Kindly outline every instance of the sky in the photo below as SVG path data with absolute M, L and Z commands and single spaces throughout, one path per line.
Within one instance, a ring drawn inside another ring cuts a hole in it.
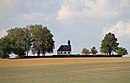
M 98 51 L 100 51 L 99 49 L 101 45 L 101 42 L 104 37 L 106 33 L 110 32 L 114 33 L 119 42 L 119 46 L 124 47 L 128 50 L 129 54 L 130 52 L 130 44 L 129 46 L 130 40 L 130 4 L 130 0 L 0 0 L 0 37 L 4 37 L 7 33 L 6 31 L 12 28 L 17 27 L 24 27 L 28 25 L 42 24 L 43 26 L 47 26 L 48 28 L 54 36 L 55 45 L 54 54 L 56 54 L 56 50 L 58 49 L 61 44 L 67 44 L 68 39 L 69 40 L 71 41 L 72 49 L 72 53 L 75 54 L 81 54 L 82 49 L 85 48 L 90 49 L 94 46 L 96 47 Z

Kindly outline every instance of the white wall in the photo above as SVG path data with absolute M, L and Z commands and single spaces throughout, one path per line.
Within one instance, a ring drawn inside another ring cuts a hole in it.
M 67 55 L 71 54 L 71 51 L 57 51 L 57 55 Z

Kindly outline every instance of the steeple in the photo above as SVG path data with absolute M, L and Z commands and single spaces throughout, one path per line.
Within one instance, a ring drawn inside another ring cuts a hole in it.
M 68 40 L 68 45 L 71 46 L 70 44 L 70 40 Z

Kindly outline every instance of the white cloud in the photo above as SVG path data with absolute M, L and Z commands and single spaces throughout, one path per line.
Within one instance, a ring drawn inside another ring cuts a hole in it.
M 61 7 L 60 11 L 58 13 L 58 17 L 56 19 L 60 20 L 64 20 L 70 18 L 71 13 L 68 8 L 69 7 Z
M 66 0 L 62 2 L 60 6 L 61 6 L 59 12 L 58 10 L 58 15 L 56 19 L 59 20 L 64 20 L 64 21 L 68 19 L 72 19 L 72 18 L 80 15 L 80 12 L 82 12 L 84 8 L 83 6 L 84 6 L 83 2 L 82 2 L 79 0 Z
M 119 6 L 123 8 L 130 8 L 130 0 L 120 0 L 119 2 Z
M 18 4 L 21 2 L 18 0 L 0 0 L 0 18 L 6 17 L 5 18 L 12 14 L 19 6 Z
M 93 1 L 87 0 L 83 0 L 85 3 L 86 9 L 84 10 L 85 14 L 86 12 L 89 17 L 101 19 L 102 18 L 108 18 L 115 17 L 119 15 L 119 11 L 117 10 L 117 6 L 115 5 L 119 4 L 115 1 L 117 0 L 113 1 L 114 0 L 110 1 L 112 0 L 99 0 Z M 112 3 L 116 2 L 115 3 L 115 4 Z
M 44 20 L 48 21 L 49 20 L 49 16 L 43 13 L 30 13 L 28 14 L 24 14 L 24 18 L 28 20 Z
M 66 20 L 70 20 L 70 18 L 81 17 L 90 17 L 96 19 L 109 19 L 120 16 L 121 12 L 127 7 L 127 10 L 129 6 L 130 7 L 130 6 L 129 4 L 128 6 L 128 2 L 130 4 L 130 2 L 129 0 L 65 0 L 62 4 L 61 2 L 61 7 L 59 11 L 58 12 L 57 20 L 61 20 L 59 21 Z M 80 10 L 82 11 L 79 11 Z
M 130 37 L 130 21 L 126 22 L 126 23 L 122 21 L 120 21 L 114 25 L 113 26 L 104 28 L 103 32 L 104 34 L 110 32 L 115 33 L 117 35 L 115 36 L 122 37 Z
M 18 11 L 21 11 L 22 2 L 21 4 L 22 1 L 20 0 L 0 0 L 0 31 L 2 27 L 3 28 L 6 28 L 4 29 L 9 28 L 10 28 L 14 26 L 15 25 L 17 25 L 17 22 L 22 21 L 20 20 L 24 17 L 22 17 L 22 13 Z

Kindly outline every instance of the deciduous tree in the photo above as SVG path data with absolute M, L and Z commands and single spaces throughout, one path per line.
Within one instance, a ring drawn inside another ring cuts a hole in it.
M 26 50 L 25 49 L 25 43 L 26 45 L 25 40 L 25 30 L 24 32 L 23 28 L 20 28 L 16 27 L 16 28 L 8 30 L 8 35 L 7 36 L 9 39 L 11 43 L 10 42 L 11 48 L 11 52 L 21 57 L 24 55 L 25 55 Z
M 33 27 L 33 24 L 30 28 L 34 42 L 33 40 L 33 51 L 38 54 L 39 57 L 41 52 L 43 56 L 44 56 L 46 52 L 49 53 L 53 52 L 54 46 L 53 36 L 50 31 L 51 30 L 48 30 L 46 26 L 44 27 L 41 25 L 34 25 Z
M 97 51 L 96 47 L 91 48 L 91 51 L 90 51 L 93 55 L 97 54 L 98 51 Z
M 115 52 L 119 55 L 127 55 L 128 53 L 126 49 L 127 48 L 118 47 L 117 51 Z
M 82 54 L 86 55 L 91 53 L 89 51 L 89 50 L 85 48 L 82 49 Z
M 118 48 L 119 43 L 117 43 L 117 39 L 114 34 L 110 33 L 106 34 L 104 38 L 101 42 L 100 52 L 101 51 L 103 53 L 111 55 L 113 53 L 111 52 L 116 52 L 116 51 Z
M 22 28 L 16 27 L 13 29 L 8 30 L 7 33 L 8 33 L 7 36 L 4 37 L 0 39 L 0 57 L 9 57 L 7 56 L 11 53 L 13 53 L 21 57 L 25 55 L 26 52 L 27 54 L 27 56 L 30 50 L 33 50 L 33 53 L 37 53 L 39 57 L 40 53 L 42 53 L 44 56 L 46 52 L 47 53 L 52 53 L 54 48 L 54 45 L 53 36 L 50 31 L 45 25 L 45 27 L 41 25 L 29 25 L 29 26 Z M 31 48 L 32 46 L 32 49 Z
M 11 49 L 10 42 L 8 38 L 9 37 L 4 36 L 6 37 L 2 37 L 0 40 L 0 57 L 3 58 L 9 58 L 9 54 L 11 53 Z

